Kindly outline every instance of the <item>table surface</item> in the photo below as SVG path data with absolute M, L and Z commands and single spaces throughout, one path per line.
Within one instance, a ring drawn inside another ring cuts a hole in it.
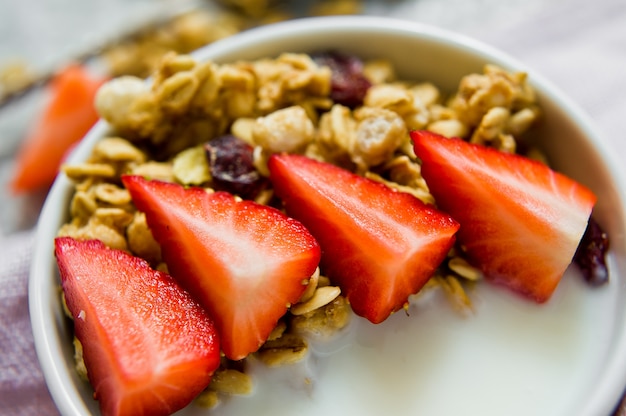
M 590 115 L 620 161 L 626 157 L 626 0 L 389 0 L 365 1 L 365 14 L 387 15 L 413 21 L 423 22 L 458 31 L 488 43 L 515 57 L 546 77 L 573 99 Z M 32 244 L 32 230 L 45 194 L 16 197 L 8 193 L 6 183 L 12 171 L 14 155 L 29 119 L 38 109 L 36 97 L 26 97 L 10 108 L 0 109 L 0 219 L 0 367 L 0 413 L 9 415 L 54 414 L 55 410 L 47 392 L 36 358 L 29 324 L 26 292 L 29 251 Z M 0 0 L 0 66 L 12 59 L 23 59 L 37 68 L 45 69 L 59 65 L 80 51 L 153 14 L 181 6 L 179 0 Z

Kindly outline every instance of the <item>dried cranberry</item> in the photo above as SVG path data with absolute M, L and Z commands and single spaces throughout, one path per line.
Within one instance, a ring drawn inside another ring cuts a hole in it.
M 363 72 L 363 62 L 357 57 L 353 55 L 342 54 L 334 51 L 315 53 L 311 55 L 312 59 L 320 66 L 328 66 L 331 70 L 331 99 L 335 102 L 351 108 L 354 108 L 362 104 L 367 91 L 371 85 L 370 81 L 366 78 Z
M 606 254 L 609 248 L 609 240 L 607 234 L 593 218 L 590 218 L 588 225 L 574 257 L 574 260 L 581 270 L 586 281 L 593 286 L 599 286 L 608 282 L 609 277 L 608 270 L 606 263 Z
M 204 145 L 212 178 L 216 189 L 227 191 L 240 196 L 245 199 L 253 199 L 265 185 L 266 181 L 259 173 L 253 165 L 253 148 L 247 143 L 233 135 L 226 135 L 215 138 Z

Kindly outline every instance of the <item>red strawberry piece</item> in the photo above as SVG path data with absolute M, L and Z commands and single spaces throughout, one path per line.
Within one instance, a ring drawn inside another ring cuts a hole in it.
M 459 226 L 452 218 L 423 203 L 413 196 L 393 190 L 385 185 L 362 177 L 330 164 L 316 161 L 303 156 L 282 154 L 272 156 L 269 161 L 270 177 L 278 196 L 283 200 L 288 214 L 299 220 L 310 230 L 322 247 L 322 271 L 342 288 L 355 313 L 375 323 L 379 323 L 406 304 L 409 295 L 418 292 L 445 258 L 454 241 L 454 235 Z
M 501 152 L 495 149 L 469 143 L 459 139 L 450 139 L 425 131 L 411 132 L 416 154 L 422 161 L 422 173 L 439 207 L 447 212 L 461 224 L 458 240 L 472 264 L 479 268 L 489 280 L 506 286 L 540 303 L 547 301 L 553 293 L 575 253 L 580 240 L 584 233 L 596 198 L 592 192 L 578 183 L 540 163 L 518 155 Z
M 79 142 L 96 122 L 98 117 L 93 101 L 100 86 L 104 83 L 105 79 L 101 77 L 92 75 L 86 67 L 76 64 L 72 64 L 60 70 L 46 88 L 49 95 L 49 100 L 42 112 L 34 118 L 16 156 L 15 170 L 10 185 L 14 193 L 22 193 L 31 192 L 48 187 L 56 177 L 59 167 L 70 149 Z
M 239 200 L 225 192 L 210 193 L 200 188 L 184 188 L 177 184 L 146 180 L 136 176 L 124 176 L 122 180 L 129 191 L 136 206 L 146 214 L 146 218 L 156 240 L 160 243 L 164 258 L 173 276 L 198 299 L 216 321 L 225 355 L 230 359 L 238 360 L 257 350 L 265 341 L 291 303 L 295 303 L 303 293 L 307 281 L 318 266 L 320 255 L 319 245 L 303 225 L 273 208 L 245 200 Z
M 186 406 L 207 386 L 220 361 L 217 332 L 213 323 L 204 310 L 169 275 L 151 269 L 147 262 L 120 250 L 109 249 L 99 240 L 76 240 L 70 237 L 60 237 L 55 240 L 55 252 L 67 305 L 74 319 L 75 335 L 82 344 L 84 362 L 103 415 L 168 415 Z

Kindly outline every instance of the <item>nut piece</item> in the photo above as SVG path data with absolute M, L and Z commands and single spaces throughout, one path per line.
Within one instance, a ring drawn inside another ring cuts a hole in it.
M 75 336 L 73 340 L 74 350 L 74 354 L 75 368 L 79 378 L 85 381 L 88 381 L 88 374 L 83 357 L 83 348 L 81 342 Z
M 384 184 L 391 188 L 401 192 L 405 192 L 414 196 L 423 202 L 429 204 L 434 204 L 434 198 L 427 189 L 399 184 L 398 182 L 391 181 L 384 178 L 382 176 L 371 171 L 366 171 L 364 177 Z
M 195 146 L 178 153 L 174 158 L 172 167 L 172 171 L 175 179 L 180 183 L 184 185 L 199 185 L 211 181 L 211 176 L 209 166 L 204 148 L 201 146 Z
M 128 246 L 125 237 L 116 229 L 99 221 L 97 217 L 94 216 L 89 218 L 87 224 L 81 226 L 81 225 L 74 223 L 64 224 L 59 231 L 57 236 L 69 236 L 78 239 L 100 239 L 107 247 L 128 251 Z
M 77 181 L 81 181 L 89 177 L 94 177 L 111 178 L 116 175 L 116 171 L 114 167 L 108 164 L 94 163 L 78 163 L 80 164 L 66 165 L 62 166 L 62 171 L 71 179 Z
M 472 266 L 464 259 L 460 257 L 452 257 L 448 262 L 448 267 L 460 276 L 468 280 L 474 281 L 479 280 L 482 276 L 481 272 L 476 268 Z
M 373 85 L 387 83 L 394 81 L 396 76 L 394 67 L 389 61 L 380 59 L 381 60 L 370 60 L 365 62 L 363 68 L 363 72 L 365 76 Z
M 94 158 L 101 161 L 118 162 L 134 162 L 141 163 L 146 160 L 146 155 L 134 146 L 128 141 L 122 138 L 116 137 L 109 137 L 101 140 L 94 146 L 93 155 Z
M 174 182 L 174 176 L 172 166 L 170 163 L 160 162 L 149 162 L 142 164 L 135 167 L 131 171 L 133 175 L 137 175 L 152 179 L 156 179 L 169 182 Z
M 127 116 L 133 109 L 133 107 L 137 100 L 148 95 L 150 91 L 149 86 L 140 78 L 132 76 L 123 76 L 113 79 L 107 82 L 100 87 L 95 97 L 95 107 L 100 116 L 116 127 L 128 126 L 128 121 Z
M 287 333 L 275 340 L 266 342 L 256 354 L 257 357 L 265 364 L 272 367 L 296 363 L 304 358 L 308 352 L 308 344 L 304 339 L 297 335 Z
M 449 138 L 456 137 L 460 138 L 464 137 L 468 134 L 468 130 L 464 123 L 459 120 L 455 119 L 440 119 L 442 120 L 437 120 L 431 123 L 427 126 L 427 130 L 441 135 Z
M 318 266 L 312 276 L 304 283 L 307 287 L 304 292 L 300 298 L 299 303 L 305 302 L 312 298 L 317 288 L 320 275 L 320 270 Z
M 452 305 L 460 312 L 467 313 L 472 311 L 472 304 L 463 287 L 459 280 L 454 275 L 446 275 L 446 276 L 439 278 L 438 281 L 446 296 Z
M 220 393 L 232 395 L 246 395 L 252 393 L 252 381 L 249 375 L 234 369 L 223 369 L 215 372 L 208 387 L 211 390 Z
M 381 84 L 379 85 L 375 85 L 369 88 L 364 99 L 364 105 L 370 107 L 375 107 L 384 108 L 395 112 L 400 115 L 404 115 L 413 111 L 413 98 L 411 93 L 401 84 Z
M 423 82 L 418 84 L 411 87 L 410 90 L 415 98 L 419 100 L 424 106 L 429 107 L 436 104 L 440 101 L 441 95 L 440 91 L 436 86 L 431 83 L 427 82 Z
M 219 397 L 217 392 L 207 389 L 200 393 L 196 398 L 194 404 L 202 408 L 209 409 L 214 407 L 218 405 L 219 401 Z
M 356 122 L 353 117 L 349 108 L 338 104 L 334 104 L 329 112 L 323 114 L 320 119 L 316 143 L 322 159 L 333 161 L 341 160 L 347 157 L 354 145 L 356 130 Z
M 395 112 L 379 108 L 363 107 L 354 112 L 355 119 L 358 123 L 356 129 L 355 139 L 351 151 L 353 161 L 359 166 L 374 166 L 382 163 L 391 158 L 392 154 L 399 148 L 408 137 L 408 132 L 405 124 L 402 118 Z
M 154 238 L 147 224 L 146 218 L 144 213 L 136 212 L 131 224 L 127 227 L 126 234 L 130 251 L 134 254 L 145 259 L 152 264 L 158 264 L 161 260 L 161 251 L 160 247 Z
M 267 341 L 273 341 L 278 339 L 283 336 L 287 328 L 287 325 L 284 320 L 279 320 L 276 326 L 272 331 L 268 337 Z
M 123 230 L 133 221 L 134 215 L 121 208 L 113 207 L 109 208 L 103 207 L 99 207 L 93 212 L 93 216 L 101 223 L 121 231 Z
M 322 287 L 316 289 L 312 297 L 305 302 L 296 304 L 290 308 L 290 312 L 294 315 L 303 315 L 313 311 L 330 303 L 340 295 L 341 291 L 339 287 L 333 286 L 328 286 Z
M 292 317 L 291 324 L 293 332 L 305 336 L 326 337 L 345 327 L 350 322 L 351 312 L 349 305 L 346 299 L 340 295 L 331 302 L 322 307 L 316 309 L 311 312 Z
M 252 137 L 254 142 L 262 147 L 266 150 L 273 153 L 278 153 L 282 152 L 293 153 L 301 152 L 313 138 L 314 134 L 314 127 L 312 122 L 303 108 L 299 106 L 294 106 L 276 111 L 264 117 L 258 118 L 252 128 Z
M 74 195 L 71 201 L 70 206 L 70 212 L 73 218 L 81 219 L 81 222 L 86 222 L 93 213 L 98 207 L 92 192 L 84 191 L 77 191 Z
M 96 200 L 113 206 L 123 206 L 129 204 L 131 201 L 131 197 L 129 192 L 125 189 L 110 183 L 103 183 L 94 186 L 93 190 Z
M 254 147 L 253 130 L 256 120 L 252 118 L 243 117 L 235 120 L 231 127 L 231 134 L 241 139 Z
M 533 123 L 539 118 L 539 110 L 534 107 L 527 107 L 511 115 L 508 121 L 507 130 L 510 133 L 515 136 L 519 136 L 520 135 L 530 128 Z

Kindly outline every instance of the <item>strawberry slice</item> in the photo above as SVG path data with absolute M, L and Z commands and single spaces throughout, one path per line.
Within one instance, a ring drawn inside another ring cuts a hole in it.
M 99 118 L 93 103 L 97 90 L 104 83 L 105 78 L 92 75 L 84 66 L 73 64 L 62 69 L 54 78 L 47 88 L 50 98 L 42 114 L 35 118 L 16 157 L 15 170 L 10 184 L 11 188 L 16 194 L 30 192 L 50 186 L 57 174 L 59 166 L 69 150 L 82 139 Z
M 161 245 L 164 258 L 173 276 L 198 299 L 216 321 L 225 355 L 230 359 L 238 360 L 257 350 L 267 338 L 291 303 L 295 303 L 303 293 L 306 283 L 317 267 L 320 259 L 320 247 L 303 225 L 273 208 L 250 201 L 242 201 L 225 192 L 210 193 L 200 188 L 184 188 L 177 184 L 146 180 L 136 176 L 123 176 L 123 181 L 138 209 L 145 212 L 147 221 L 156 239 Z
M 507 154 L 492 148 L 468 143 L 460 139 L 448 139 L 426 131 L 411 132 L 416 155 L 422 160 L 422 173 L 439 207 L 447 212 L 461 224 L 458 240 L 471 262 L 480 269 L 489 280 L 506 286 L 540 303 L 547 301 L 553 293 L 575 253 L 580 240 L 584 233 L 596 198 L 590 190 L 542 164 L 519 155 Z
M 318 240 L 322 248 L 322 271 L 342 288 L 355 313 L 375 323 L 379 323 L 406 304 L 408 296 L 419 291 L 444 259 L 454 242 L 454 235 L 459 226 L 452 218 L 423 203 L 413 196 L 393 190 L 384 185 L 362 177 L 330 164 L 316 161 L 303 156 L 282 154 L 272 156 L 269 161 L 270 177 L 277 195 L 283 200 L 288 214 L 301 221 Z
M 82 344 L 84 362 L 103 415 L 168 415 L 186 406 L 206 387 L 220 362 L 218 337 L 214 324 L 203 309 L 168 275 L 151 269 L 147 262 L 123 251 L 106 248 L 99 240 L 76 240 L 70 237 L 60 237 L 55 240 L 55 252 L 67 305 L 74 319 L 75 335 Z

